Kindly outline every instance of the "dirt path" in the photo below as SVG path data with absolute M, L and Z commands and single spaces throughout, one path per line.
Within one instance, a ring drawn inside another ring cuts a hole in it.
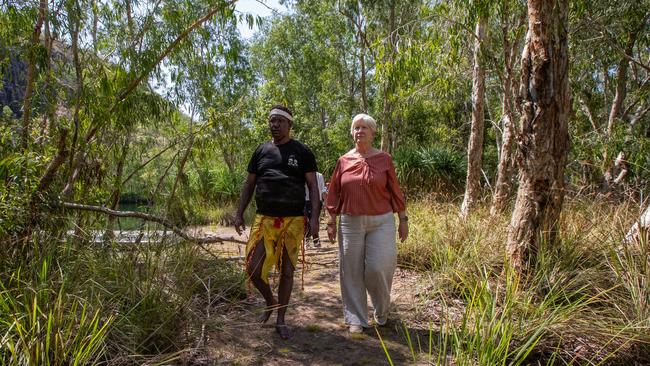
M 322 248 L 310 248 L 306 250 L 306 267 L 304 273 L 304 291 L 301 287 L 302 264 L 297 267 L 290 307 L 287 312 L 287 321 L 293 336 L 288 340 L 281 340 L 274 330 L 275 315 L 264 325 L 254 322 L 265 303 L 254 288 L 249 299 L 233 306 L 216 316 L 214 327 L 220 330 L 207 336 L 208 359 L 219 365 L 386 365 L 390 364 L 382 345 L 383 340 L 394 365 L 416 364 L 408 344 L 410 337 L 415 349 L 422 348 L 426 350 L 428 339 L 428 333 L 407 325 L 409 316 L 414 310 L 413 286 L 416 280 L 413 274 L 398 269 L 395 276 L 392 297 L 391 319 L 386 327 L 366 329 L 363 334 L 350 335 L 343 323 L 339 287 L 337 255 L 337 246 L 324 239 Z M 217 233 L 228 234 L 222 227 Z M 326 234 L 322 231 L 321 238 L 326 238 Z M 420 355 L 418 359 L 427 359 Z M 278 283 L 272 278 L 271 283 Z

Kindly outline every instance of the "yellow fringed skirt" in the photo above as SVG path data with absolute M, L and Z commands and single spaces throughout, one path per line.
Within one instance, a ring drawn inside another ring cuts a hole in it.
M 251 227 L 250 236 L 246 248 L 246 258 L 250 261 L 250 254 L 257 243 L 262 239 L 265 249 L 266 256 L 262 268 L 261 278 L 268 284 L 268 274 L 274 264 L 279 272 L 282 264 L 282 255 L 283 249 L 287 251 L 288 256 L 295 269 L 304 236 L 304 216 L 280 217 L 275 217 L 260 215 L 255 216 L 254 224 Z

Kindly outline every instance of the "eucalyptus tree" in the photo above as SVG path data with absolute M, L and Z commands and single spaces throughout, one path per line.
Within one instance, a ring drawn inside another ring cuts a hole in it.
M 254 80 L 247 56 L 247 47 L 240 38 L 234 19 L 216 19 L 190 37 L 192 47 L 183 48 L 178 54 L 170 59 L 169 67 L 173 69 L 173 86 L 171 92 L 178 103 L 193 111 L 189 124 L 187 145 L 178 163 L 176 177 L 172 185 L 170 197 L 174 196 L 180 177 L 186 174 L 184 170 L 189 157 L 200 157 L 199 163 L 192 159 L 195 168 L 191 174 L 199 176 L 200 187 L 207 199 L 211 190 L 206 179 L 216 167 L 226 165 L 226 179 L 236 179 L 244 151 L 240 147 L 248 142 L 248 123 L 250 119 L 253 94 Z
M 141 4 L 137 13 L 131 13 L 131 3 L 127 0 L 123 2 L 113 2 L 102 7 L 99 14 L 102 19 L 100 28 L 93 33 L 98 42 L 104 42 L 97 52 L 111 52 L 106 55 L 107 60 L 117 65 L 116 69 L 111 71 L 109 76 L 105 69 L 103 76 L 100 70 L 100 94 L 105 92 L 107 104 L 99 106 L 97 114 L 91 118 L 81 143 L 87 145 L 93 141 L 98 133 L 112 121 L 119 127 L 121 119 L 127 123 L 137 121 L 137 116 L 146 116 L 145 113 L 133 114 L 134 110 L 140 109 L 150 101 L 155 104 L 159 99 L 145 88 L 142 82 L 164 72 L 160 67 L 162 61 L 179 49 L 188 45 L 187 39 L 191 33 L 211 19 L 218 13 L 220 17 L 232 17 L 232 2 L 225 2 L 161 3 L 161 2 Z M 81 149 L 76 155 L 73 161 L 67 184 L 63 191 L 63 197 L 70 197 L 85 152 Z M 134 36 L 124 38 L 114 37 L 114 33 L 125 29 Z M 123 14 L 126 9 L 124 18 L 114 14 Z
M 170 121 L 170 106 L 148 86 L 148 82 L 164 73 L 160 66 L 162 61 L 187 44 L 187 37 L 212 18 L 227 19 L 234 17 L 233 1 L 201 1 L 188 3 L 170 2 L 93 1 L 67 0 L 60 7 L 43 12 L 43 6 L 32 4 L 3 3 L 3 31 L 12 41 L 3 43 L 8 47 L 2 51 L 28 63 L 35 47 L 38 62 L 34 63 L 33 90 L 39 92 L 44 79 L 55 92 L 53 98 L 39 93 L 24 93 L 22 105 L 30 107 L 23 111 L 22 122 L 48 115 L 43 110 L 56 111 L 57 122 L 39 131 L 49 133 L 48 137 L 39 137 L 37 145 L 29 139 L 24 155 L 37 155 L 35 170 L 14 171 L 20 179 L 27 178 L 24 173 L 28 172 L 32 175 L 30 184 L 11 188 L 31 192 L 25 204 L 33 214 L 24 217 L 25 226 L 32 226 L 43 218 L 41 214 L 48 197 L 56 197 L 59 190 L 61 198 L 94 203 L 106 201 L 108 192 L 118 192 L 120 178 L 109 181 L 104 179 L 107 171 L 121 172 L 124 168 L 106 158 L 111 150 L 119 153 L 116 162 L 130 160 L 131 139 L 125 138 L 138 126 L 153 126 L 160 121 Z M 46 28 L 44 33 L 49 38 L 44 48 L 39 42 L 33 43 L 34 26 Z M 27 136 L 18 129 L 23 150 L 25 137 L 40 132 L 29 122 Z M 40 103 L 48 103 L 47 109 L 33 108 Z M 9 157 L 17 156 L 18 152 L 14 150 Z M 20 84 L 27 89 L 31 83 Z
M 638 173 L 643 174 L 647 153 L 642 148 L 650 130 L 649 117 L 650 68 L 648 47 L 650 38 L 650 3 L 646 0 L 634 2 L 585 0 L 572 3 L 572 54 L 575 60 L 572 64 L 572 83 L 576 95 L 574 102 L 577 114 L 575 131 L 579 139 L 575 149 L 576 159 L 580 163 L 576 170 L 581 169 L 583 184 L 601 183 L 603 191 L 608 191 L 624 178 L 611 171 L 616 167 L 615 156 L 627 155 L 621 162 L 629 161 Z M 628 144 L 635 139 L 638 144 Z
M 526 272 L 529 264 L 534 263 L 542 242 L 556 245 L 559 220 L 565 193 L 565 168 L 569 146 L 568 123 L 570 107 L 568 36 L 568 3 L 561 0 L 529 0 L 528 5 L 528 31 L 522 57 L 520 98 L 522 114 L 519 127 L 520 136 L 518 148 L 520 176 L 517 196 L 508 234 L 507 250 L 511 264 L 518 272 Z
M 494 32 L 498 34 L 490 44 L 499 44 L 501 49 L 500 65 L 494 65 L 498 73 L 501 87 L 501 115 L 500 122 L 501 140 L 499 152 L 499 159 L 492 200 L 491 213 L 495 214 L 503 211 L 507 201 L 511 195 L 514 177 L 514 169 L 513 150 L 515 135 L 515 122 L 518 116 L 514 96 L 519 88 L 516 76 L 517 68 L 521 53 L 520 51 L 523 38 L 526 12 L 525 4 L 517 0 L 501 0 L 497 6 L 498 17 L 495 17 L 501 32 Z
M 381 139 L 381 149 L 390 152 L 394 151 L 398 142 L 400 133 L 406 123 L 402 107 L 399 103 L 401 99 L 400 90 L 408 81 L 411 67 L 416 65 L 409 50 L 412 45 L 422 33 L 424 23 L 420 21 L 424 2 L 417 0 L 402 1 L 388 0 L 380 1 L 342 1 L 339 6 L 340 11 L 354 24 L 361 53 L 365 55 L 366 48 L 372 58 L 372 65 L 367 70 L 373 73 L 377 90 L 375 94 L 376 102 L 371 114 L 378 116 Z M 362 74 L 365 78 L 365 67 Z
M 260 35 L 251 48 L 251 60 L 260 82 L 255 120 L 259 140 L 266 134 L 260 127 L 269 105 L 282 102 L 292 109 L 296 118 L 294 133 L 314 151 L 319 161 L 319 168 L 325 172 L 332 170 L 337 157 L 349 144 L 349 122 L 352 115 L 360 110 L 360 105 L 358 59 L 355 54 L 354 37 L 354 28 L 348 27 L 345 18 L 339 14 L 334 1 L 298 1 L 291 14 L 276 17 L 264 26 Z
M 467 156 L 467 169 L 466 188 L 463 201 L 461 205 L 460 213 L 462 217 L 467 217 L 478 199 L 480 192 L 481 171 L 483 156 L 483 148 L 485 128 L 485 117 L 484 113 L 485 97 L 485 65 L 484 44 L 486 41 L 487 22 L 489 15 L 488 3 L 476 2 L 473 5 L 475 6 L 477 15 L 474 37 L 474 53 L 473 58 L 474 62 L 472 76 L 472 116 L 470 137 L 468 141 Z

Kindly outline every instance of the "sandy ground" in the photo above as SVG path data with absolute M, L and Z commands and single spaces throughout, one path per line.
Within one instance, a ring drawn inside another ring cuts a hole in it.
M 264 326 L 255 321 L 264 305 L 261 295 L 252 287 L 250 297 L 215 314 L 210 328 L 219 329 L 206 334 L 204 359 L 206 364 L 228 365 L 390 365 L 419 364 L 429 364 L 427 352 L 429 334 L 427 330 L 408 325 L 408 318 L 413 313 L 415 301 L 413 288 L 417 280 L 415 274 L 398 269 L 395 275 L 389 324 L 383 327 L 365 329 L 364 333 L 351 335 L 343 323 L 339 287 L 337 245 L 324 239 L 321 248 L 306 248 L 304 265 L 300 263 L 295 273 L 294 288 L 286 319 L 293 336 L 288 340 L 283 340 L 274 332 L 275 314 Z M 230 256 L 239 256 L 243 250 L 236 245 L 225 245 L 222 250 Z M 235 230 L 227 228 L 211 228 L 208 234 L 233 235 Z M 277 285 L 277 279 L 272 278 L 271 283 Z M 321 238 L 326 238 L 326 234 L 321 231 Z M 410 349 L 416 350 L 414 355 Z

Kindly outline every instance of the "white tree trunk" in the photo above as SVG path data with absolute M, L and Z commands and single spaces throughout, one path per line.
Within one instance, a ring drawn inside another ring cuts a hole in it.
M 624 244 L 628 244 L 639 241 L 640 237 L 641 229 L 647 230 L 650 229 L 650 204 L 641 216 L 639 220 L 631 227 L 626 235 L 624 240 Z
M 474 50 L 473 84 L 472 95 L 472 119 L 471 132 L 468 144 L 468 155 L 466 189 L 460 212 L 461 217 L 467 217 L 478 199 L 480 192 L 480 185 L 485 126 L 484 119 L 485 83 L 485 73 L 482 58 L 482 50 L 485 37 L 486 19 L 482 16 L 478 21 L 476 27 Z

